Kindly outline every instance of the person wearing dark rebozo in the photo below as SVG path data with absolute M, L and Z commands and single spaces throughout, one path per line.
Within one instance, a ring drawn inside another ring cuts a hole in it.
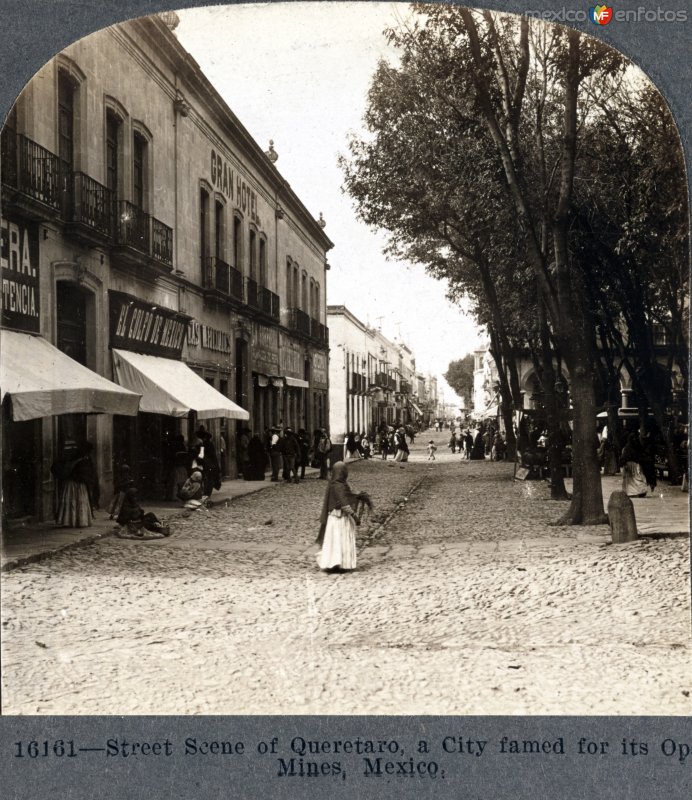
M 145 538 L 145 530 L 163 536 L 168 536 L 170 532 L 168 527 L 163 526 L 160 521 L 153 512 L 145 512 L 138 502 L 137 491 L 133 486 L 126 490 L 124 500 L 117 518 L 118 524 L 125 528 L 130 536 Z
M 265 447 L 260 436 L 256 433 L 250 439 L 248 446 L 248 456 L 247 469 L 244 469 L 243 474 L 244 479 L 248 481 L 263 481 L 265 478 L 265 472 L 267 460 L 267 455 Z
M 317 543 L 322 547 L 316 558 L 320 569 L 330 572 L 350 571 L 356 569 L 356 541 L 355 530 L 360 521 L 356 511 L 360 502 L 372 508 L 370 497 L 364 492 L 354 494 L 347 483 L 348 471 L 347 465 L 340 461 L 333 465 L 331 478 L 326 490 L 320 520 L 320 527 Z
M 96 469 L 91 456 L 93 449 L 92 443 L 86 442 L 79 451 L 78 456 L 75 460 L 65 463 L 62 468 L 62 477 L 64 481 L 57 513 L 56 524 L 60 527 L 89 527 L 93 521 L 93 509 L 98 507 L 99 497 L 99 485 Z
M 201 507 L 206 497 L 204 491 L 204 462 L 200 459 L 196 459 L 193 465 L 189 476 L 179 491 L 178 496 L 185 504 L 185 508 L 192 509 Z
M 204 480 L 204 495 L 211 496 L 213 489 L 220 490 L 221 488 L 220 469 L 216 449 L 213 443 L 211 432 L 205 431 L 202 435 L 203 448 Z
M 646 497 L 648 490 L 647 481 L 652 481 L 652 491 L 656 484 L 655 474 L 647 479 L 643 466 L 646 456 L 638 433 L 633 431 L 629 436 L 626 444 L 622 451 L 621 458 L 623 466 L 623 491 L 630 497 Z

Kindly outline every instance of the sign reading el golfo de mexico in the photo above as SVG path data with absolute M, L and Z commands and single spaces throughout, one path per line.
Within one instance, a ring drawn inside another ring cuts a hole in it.
M 39 262 L 38 225 L 26 221 L 3 217 L 0 222 L 1 236 L 0 261 L 2 280 L 2 325 L 9 328 L 35 333 L 40 332 Z
M 169 309 L 146 302 L 127 294 L 111 290 L 109 296 L 110 344 L 112 348 L 123 349 L 149 354 L 180 359 L 187 329 L 189 317 Z

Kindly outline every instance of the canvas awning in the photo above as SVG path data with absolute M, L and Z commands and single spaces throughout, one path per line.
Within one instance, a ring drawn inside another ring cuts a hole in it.
M 420 408 L 413 400 L 409 400 L 410 406 L 414 409 L 415 413 L 419 415 L 419 416 L 423 416 L 423 413 Z
M 77 413 L 106 413 L 132 416 L 138 413 L 139 395 L 119 386 L 94 372 L 68 356 L 40 336 L 3 329 L 0 333 L 0 383 L 2 400 L 8 394 L 11 399 L 13 420 L 22 421 L 57 415 Z
M 253 373 L 257 384 L 260 387 L 268 387 L 270 384 L 270 380 L 268 376 L 264 374 L 258 373 Z
M 195 411 L 199 419 L 223 418 L 249 420 L 249 413 L 212 387 L 184 363 L 178 360 L 114 349 L 113 356 L 116 380 L 121 385 L 142 395 L 139 410 L 143 412 L 154 413 L 177 417 L 186 417 L 190 411 Z
M 499 412 L 499 408 L 498 404 L 492 404 L 482 411 L 479 416 L 484 419 L 486 418 L 497 417 Z
M 286 385 L 290 387 L 305 388 L 309 388 L 309 384 L 306 380 L 285 376 L 284 378 Z

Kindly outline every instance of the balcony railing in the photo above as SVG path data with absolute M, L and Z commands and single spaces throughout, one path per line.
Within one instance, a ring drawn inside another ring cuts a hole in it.
M 313 318 L 311 320 L 311 335 L 313 339 L 315 339 L 321 343 L 328 344 L 328 328 L 317 320 Z
M 289 325 L 291 329 L 299 333 L 307 336 L 311 336 L 311 320 L 308 314 L 298 308 L 290 309 L 289 320 Z
M 375 374 L 374 378 L 374 382 L 375 386 L 379 387 L 386 390 L 393 391 L 396 389 L 396 379 L 390 376 L 385 373 L 380 372 Z
M 400 382 L 400 392 L 403 394 L 411 394 L 411 385 L 408 381 L 402 380 Z
M 280 300 L 278 295 L 264 287 L 259 287 L 258 291 L 259 307 L 262 312 L 276 320 L 280 320 Z
M 251 278 L 246 278 L 246 301 L 249 306 L 259 309 L 259 287 L 257 282 Z
M 84 173 L 76 172 L 73 176 L 71 197 L 68 206 L 68 220 L 79 225 L 83 225 L 107 238 L 111 237 L 114 232 L 114 222 L 115 196 L 113 192 Z
M 69 167 L 61 163 L 59 157 L 22 134 L 17 134 L 11 129 L 4 129 L 2 135 L 2 181 L 22 194 L 59 212 L 63 195 L 64 180 L 67 176 L 66 171 Z
M 157 219 L 153 217 L 151 218 L 152 234 L 152 257 L 158 261 L 172 268 L 173 260 L 173 230 Z
M 132 248 L 148 255 L 150 251 L 150 216 L 137 206 L 127 201 L 121 200 L 118 209 L 117 239 L 119 244 Z
M 227 296 L 233 297 L 239 300 L 243 300 L 243 281 L 242 274 L 221 259 L 216 257 L 207 257 L 204 276 L 204 286 L 208 289 L 213 289 Z

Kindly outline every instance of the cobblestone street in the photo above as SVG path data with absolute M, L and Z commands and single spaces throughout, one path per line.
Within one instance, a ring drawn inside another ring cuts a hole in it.
M 358 570 L 352 574 L 325 574 L 316 569 L 314 544 L 325 483 L 311 476 L 300 485 L 278 484 L 220 506 L 170 518 L 173 533 L 169 539 L 141 542 L 112 537 L 3 574 L 3 711 L 7 714 L 243 714 L 247 713 L 524 714 L 692 714 L 689 547 L 686 536 L 644 537 L 630 545 L 605 544 L 606 527 L 587 529 L 550 526 L 564 506 L 549 501 L 544 483 L 512 481 L 512 464 L 464 461 L 448 453 L 441 433 L 437 461 L 427 462 L 422 450 L 428 434 L 418 439 L 406 466 L 378 460 L 353 464 L 349 480 L 354 490 L 368 490 L 375 503 L 374 512 L 360 530 Z M 662 502 L 653 496 L 640 503 Z

